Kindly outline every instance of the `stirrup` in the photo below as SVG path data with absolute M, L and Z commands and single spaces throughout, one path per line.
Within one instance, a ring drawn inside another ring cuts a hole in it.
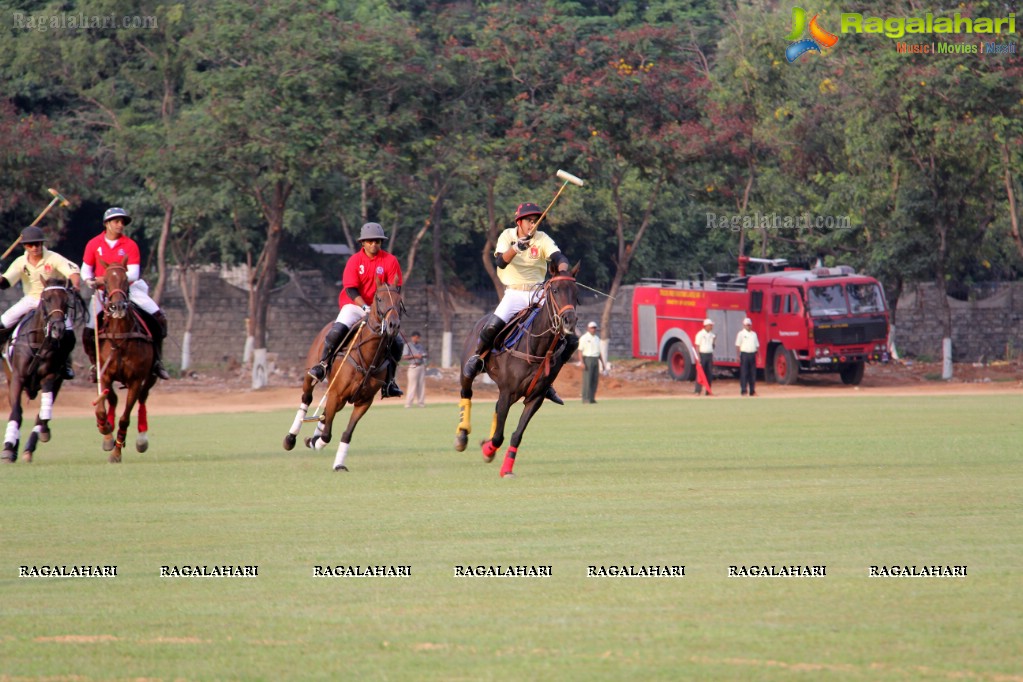
M 474 354 L 468 359 L 463 367 L 463 376 L 470 379 L 475 377 L 483 367 L 483 363 L 482 360 L 478 354 Z
M 97 373 L 97 369 L 95 364 L 91 364 L 89 369 L 88 378 L 89 383 L 98 383 Z
M 546 391 L 545 395 L 546 399 L 556 404 L 560 405 L 564 405 L 563 399 L 558 395 L 553 386 L 549 386 Z
M 318 382 L 323 381 L 326 375 L 326 367 L 324 363 L 318 363 L 308 370 L 308 375 L 314 378 Z
M 65 380 L 75 380 L 76 375 L 72 366 L 70 363 L 66 363 L 63 369 L 63 375 Z
M 391 380 L 382 389 L 381 394 L 382 398 L 399 397 L 404 395 L 403 391 L 398 386 L 395 381 Z

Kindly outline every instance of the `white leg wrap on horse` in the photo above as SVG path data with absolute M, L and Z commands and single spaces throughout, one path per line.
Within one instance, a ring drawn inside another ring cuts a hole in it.
M 334 470 L 344 466 L 345 459 L 348 453 L 349 443 L 339 442 L 338 449 L 333 466 Z
M 44 421 L 49 421 L 52 417 L 52 413 L 54 401 L 54 396 L 52 392 L 45 392 L 41 394 L 40 403 L 39 418 Z
M 9 443 L 13 444 L 18 442 L 20 438 L 20 432 L 19 425 L 13 421 L 9 421 L 5 433 L 5 443 Z
M 295 419 L 289 431 L 289 434 L 296 435 L 300 432 L 301 426 L 308 410 L 308 405 L 302 404 L 298 411 L 297 411 Z
M 316 450 L 320 450 L 324 449 L 327 443 L 321 438 L 317 437 L 315 440 L 315 444 L 314 447 Z

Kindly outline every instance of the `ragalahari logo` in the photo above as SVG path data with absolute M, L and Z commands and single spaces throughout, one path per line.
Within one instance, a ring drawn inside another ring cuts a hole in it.
M 807 15 L 806 11 L 799 7 L 794 7 L 792 14 L 792 32 L 785 38 L 792 42 L 785 51 L 786 58 L 789 63 L 793 62 L 806 52 L 816 51 L 820 54 L 823 48 L 833 47 L 839 40 L 837 36 L 822 29 L 817 22 L 819 15 L 814 15 L 807 25 L 806 19 Z M 809 38 L 801 38 L 807 29 L 810 36 Z

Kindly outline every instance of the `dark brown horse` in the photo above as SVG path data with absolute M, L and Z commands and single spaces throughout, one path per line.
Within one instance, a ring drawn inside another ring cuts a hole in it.
M 317 418 L 305 418 L 313 397 L 314 379 L 307 374 L 304 380 L 300 406 L 288 434 L 284 439 L 283 446 L 285 450 L 293 450 L 303 421 L 318 421 L 313 436 L 304 440 L 307 447 L 321 451 L 332 438 L 332 425 L 335 417 L 348 403 L 352 404 L 352 413 L 346 429 L 341 435 L 333 467 L 335 471 L 348 471 L 345 461 L 352 436 L 357 424 L 373 403 L 375 397 L 386 381 L 386 364 L 389 360 L 389 347 L 399 331 L 402 306 L 401 294 L 396 286 L 378 280 L 373 302 L 367 315 L 361 323 L 353 327 L 345 341 L 341 345 L 327 374 L 322 414 Z M 319 361 L 324 338 L 331 325 L 327 324 L 313 341 L 307 356 L 306 366 L 312 366 Z
M 512 435 L 500 472 L 501 477 L 513 476 L 513 468 L 523 434 L 531 419 L 543 403 L 547 389 L 554 381 L 566 360 L 565 346 L 577 323 L 576 305 L 578 292 L 575 277 L 577 267 L 568 275 L 554 275 L 543 285 L 541 302 L 527 309 L 508 324 L 495 341 L 494 348 L 485 358 L 484 369 L 500 389 L 489 438 L 480 443 L 484 461 L 491 462 L 504 440 L 504 429 L 510 407 L 520 399 L 524 400 L 524 407 L 516 428 Z M 461 383 L 460 417 L 456 432 L 455 449 L 462 452 L 466 447 L 471 427 L 471 405 L 473 380 L 462 375 Z M 463 366 L 474 351 L 485 317 L 476 324 L 466 341 L 461 360 Z
M 66 322 L 75 300 L 64 279 L 50 279 L 45 281 L 38 308 L 24 317 L 18 325 L 6 356 L 5 368 L 9 389 L 10 414 L 0 461 L 13 462 L 17 460 L 23 414 L 21 399 L 23 393 L 31 400 L 40 394 L 40 406 L 34 427 L 25 443 L 23 454 L 26 461 L 31 462 L 38 442 L 49 442 L 50 436 L 49 421 L 52 417 L 53 406 L 64 379 L 64 369 L 67 357 L 75 345 L 74 332 L 67 329 Z
M 148 424 L 146 406 L 148 395 L 157 378 L 153 371 L 155 356 L 151 320 L 146 321 L 130 301 L 126 259 L 113 264 L 101 261 L 105 268 L 102 284 L 105 295 L 102 323 L 97 330 L 97 372 L 99 397 L 96 402 L 96 419 L 99 432 L 104 435 L 103 449 L 111 452 L 108 461 L 119 464 L 133 409 L 138 402 L 138 435 L 136 441 L 136 450 L 141 453 L 148 449 Z M 117 425 L 116 439 L 113 435 L 118 399 L 114 385 L 115 381 L 127 388 L 123 413 Z

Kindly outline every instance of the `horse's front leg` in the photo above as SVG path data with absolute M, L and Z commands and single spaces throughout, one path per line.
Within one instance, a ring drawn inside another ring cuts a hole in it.
M 51 434 L 48 424 L 52 417 L 56 393 L 59 389 L 59 382 L 51 375 L 42 382 L 40 394 L 40 408 L 34 426 L 27 439 L 23 449 L 23 453 L 26 461 L 31 461 L 39 442 L 49 442 Z
M 17 460 L 20 437 L 20 426 L 23 415 L 21 402 L 22 383 L 15 370 L 9 381 L 9 397 L 11 409 L 4 439 L 3 451 L 0 455 L 0 461 L 12 463 Z
M 372 399 L 366 403 L 353 405 L 352 414 L 350 418 L 346 429 L 341 435 L 333 467 L 334 471 L 348 471 L 348 468 L 344 465 L 352 435 L 359 421 L 368 410 L 372 403 Z
M 313 388 L 315 383 L 312 377 L 306 374 L 304 378 L 301 397 L 300 398 L 300 404 L 288 433 L 283 440 L 283 446 L 286 451 L 292 450 L 296 443 L 298 435 L 304 422 L 313 398 Z
M 122 450 L 124 446 L 127 432 L 131 422 L 131 414 L 138 399 L 140 390 L 137 383 L 129 384 L 121 417 L 119 421 L 113 451 L 108 459 L 112 463 L 117 463 L 121 462 Z
M 304 441 L 307 448 L 322 450 L 330 441 L 332 437 L 332 425 L 337 412 L 344 408 L 345 402 L 340 400 L 335 390 L 327 394 L 323 413 L 316 427 L 312 436 Z
M 524 433 L 531 419 L 538 410 L 544 401 L 544 393 L 541 393 L 539 396 L 525 403 L 524 407 L 516 428 L 512 435 L 507 449 L 505 455 L 500 474 L 502 478 L 507 477 L 514 477 L 513 469 L 521 440 Z
M 473 391 L 472 388 L 474 379 L 465 377 L 464 374 L 460 374 L 461 386 L 459 408 L 459 422 L 456 428 L 455 449 L 460 452 L 464 451 L 467 446 L 469 433 L 471 433 L 471 412 Z
M 504 441 L 504 430 L 508 414 L 513 401 L 509 392 L 502 390 L 495 405 L 495 410 L 493 415 L 489 439 L 480 443 L 484 461 L 488 463 L 492 461 L 497 451 Z

